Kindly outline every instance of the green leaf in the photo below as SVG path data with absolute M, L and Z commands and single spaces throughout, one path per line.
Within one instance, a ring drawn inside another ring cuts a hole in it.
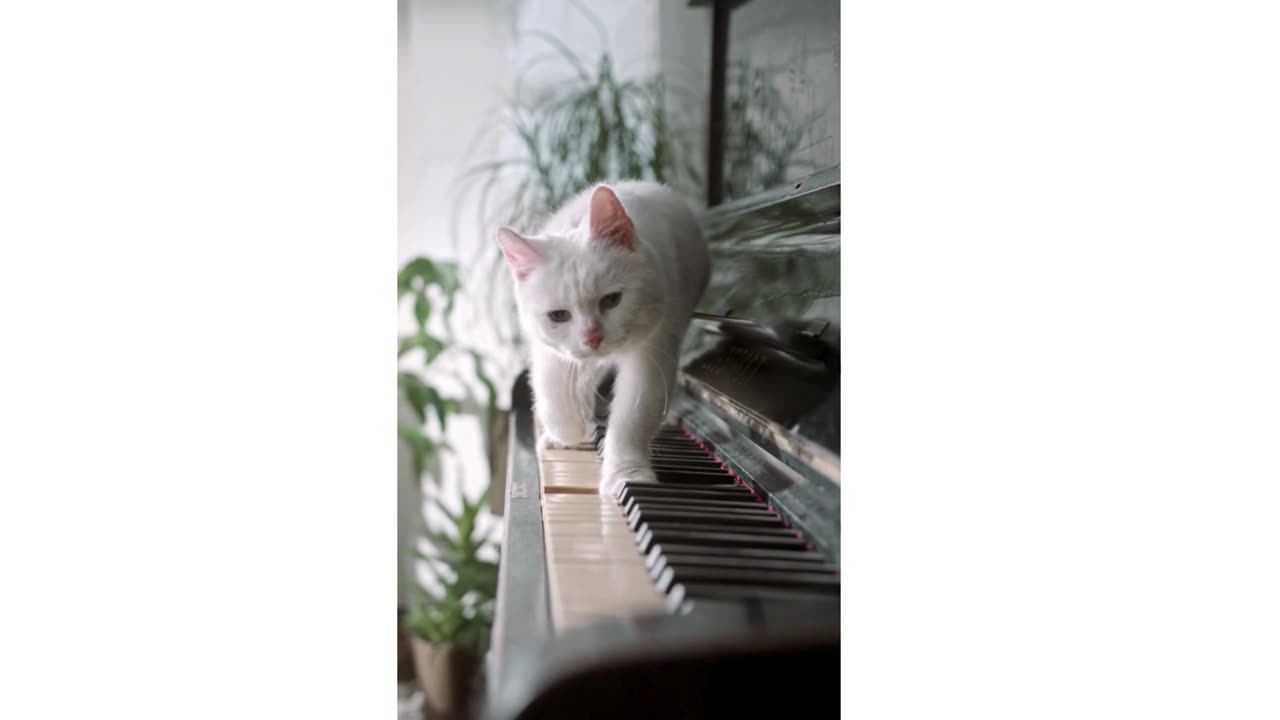
M 462 403 L 460 399 L 442 396 L 436 389 L 425 384 L 420 377 L 414 373 L 406 371 L 400 371 L 398 375 L 398 384 L 414 411 L 420 422 L 426 422 L 428 408 L 432 409 L 443 430 L 447 429 L 447 420 L 450 415 L 457 414 L 461 411 Z
M 416 374 L 410 372 L 402 371 L 398 373 L 398 385 L 413 409 L 420 422 L 426 422 L 426 407 L 430 401 L 430 394 L 435 391 L 426 385 Z
M 442 430 L 447 428 L 447 418 L 452 415 L 457 414 L 461 411 L 462 405 L 462 401 L 458 399 L 445 397 L 433 392 L 432 403 L 441 426 Z
M 424 290 L 428 286 L 437 282 L 438 273 L 436 263 L 426 257 L 417 257 L 405 264 L 398 274 L 398 287 L 399 297 L 403 298 L 407 294 L 416 290 Z
M 426 364 L 430 364 L 445 350 L 446 346 L 444 342 L 425 333 L 420 332 L 415 335 L 403 336 L 400 340 L 398 357 L 402 357 L 409 352 L 415 349 L 422 349 L 426 356 Z
M 399 425 L 398 430 L 399 436 L 407 442 L 412 452 L 415 470 L 415 476 L 420 477 L 433 457 L 438 453 L 449 448 L 447 443 L 437 441 L 427 436 L 420 427 L 408 425 Z
M 426 325 L 430 315 L 431 307 L 427 292 L 425 289 L 419 290 L 416 295 L 414 307 L 414 312 L 419 328 L 419 334 L 425 334 L 426 330 Z
M 485 371 L 483 361 L 480 354 L 472 349 L 465 350 L 472 357 L 474 373 L 477 379 L 485 389 L 486 397 L 486 412 L 483 430 L 487 449 L 492 450 L 492 430 L 497 413 L 497 403 L 498 395 L 496 385 Z
M 400 436 L 407 441 L 411 446 L 420 451 L 425 455 L 429 455 L 433 453 L 439 448 L 435 441 L 424 434 L 421 428 L 407 425 L 400 425 L 399 430 Z
M 433 505 L 455 528 L 461 523 L 460 515 L 453 512 L 444 504 L 443 500 L 437 497 L 433 499 Z M 458 537 L 463 537 L 460 533 Z
M 424 535 L 429 544 L 444 556 L 453 555 L 465 555 L 465 548 L 460 538 L 456 536 L 456 529 L 442 529 L 440 530 L 426 530 Z
M 459 272 L 456 263 L 438 263 L 437 268 L 437 283 L 446 297 L 445 316 L 450 315 L 453 309 L 456 296 L 460 288 Z
M 479 353 L 471 348 L 465 351 L 472 357 L 474 372 L 477 379 L 486 390 L 488 409 L 490 413 L 496 412 L 497 398 L 498 394 L 495 384 L 485 371 L 483 361 Z

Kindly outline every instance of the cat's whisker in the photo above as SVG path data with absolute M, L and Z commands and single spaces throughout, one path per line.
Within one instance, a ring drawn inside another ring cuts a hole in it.
M 646 360 L 653 364 L 658 373 L 662 379 L 662 386 L 664 393 L 662 414 L 664 418 L 669 410 L 669 403 L 670 401 L 668 388 L 669 386 L 668 380 L 661 364 L 651 356 L 645 355 Z

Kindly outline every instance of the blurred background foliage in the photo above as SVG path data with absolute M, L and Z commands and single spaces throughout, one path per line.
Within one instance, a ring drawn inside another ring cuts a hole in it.
M 452 511 L 440 491 L 440 455 L 451 450 L 446 438 L 450 419 L 463 413 L 483 416 L 489 428 L 497 411 L 497 390 L 481 353 L 460 340 L 452 325 L 453 308 L 461 286 L 457 265 L 418 256 L 406 262 L 397 275 L 400 305 L 412 308 L 413 331 L 399 337 L 397 381 L 402 400 L 411 408 L 410 420 L 399 423 L 399 435 L 411 450 L 415 477 L 436 492 L 423 492 L 441 522 L 428 522 L 424 512 L 423 534 L 411 547 L 401 549 L 420 561 L 420 582 L 410 589 L 411 600 L 402 627 L 432 643 L 461 645 L 480 653 L 487 643 L 497 583 L 497 562 L 483 557 L 487 550 L 496 555 L 496 547 L 479 522 L 490 488 L 473 498 L 459 494 L 460 510 Z M 440 380 L 448 378 L 452 393 L 442 390 Z

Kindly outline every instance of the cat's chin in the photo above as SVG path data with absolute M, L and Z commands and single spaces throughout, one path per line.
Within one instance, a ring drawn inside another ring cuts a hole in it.
M 596 362 L 609 359 L 617 350 L 616 346 L 600 347 L 594 350 L 582 350 L 560 351 L 560 354 L 564 357 L 578 363 L 587 363 Z
M 548 352 L 561 360 L 571 363 L 578 364 L 584 362 L 588 356 L 578 354 L 574 351 L 570 351 L 554 345 L 543 343 L 542 347 Z

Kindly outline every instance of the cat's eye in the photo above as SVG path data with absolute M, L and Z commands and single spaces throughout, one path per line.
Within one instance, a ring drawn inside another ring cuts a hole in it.
M 571 317 L 570 311 L 561 309 L 548 312 L 547 314 L 550 320 L 556 323 L 560 323 L 567 322 Z
M 614 292 L 603 296 L 599 303 L 600 308 L 603 310 L 607 310 L 617 306 L 619 304 L 621 296 L 621 292 Z

